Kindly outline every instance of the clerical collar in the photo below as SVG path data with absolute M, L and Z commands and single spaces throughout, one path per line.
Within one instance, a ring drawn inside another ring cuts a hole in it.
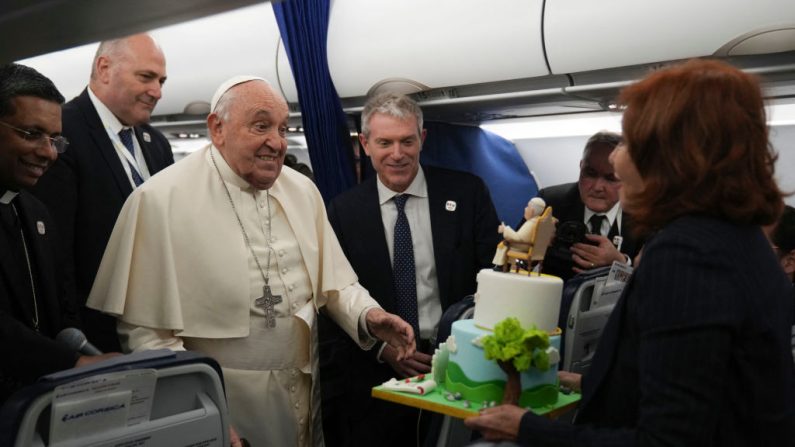
M 16 191 L 6 190 L 0 197 L 0 203 L 6 205 L 10 204 L 13 199 L 20 193 Z
M 396 192 L 390 189 L 381 181 L 380 177 L 377 177 L 377 188 L 379 199 L 379 204 L 382 205 L 390 200 L 395 196 L 402 194 L 407 194 L 418 197 L 427 197 L 427 182 L 422 167 L 419 167 L 417 174 L 405 191 L 401 192 Z
M 212 165 L 212 161 L 210 157 L 210 151 L 215 152 L 215 158 L 219 172 L 224 181 L 232 184 L 244 191 L 254 192 L 255 190 L 251 184 L 236 173 L 233 170 L 229 165 L 220 152 L 214 145 L 210 144 L 206 155 L 205 157 L 208 163 Z

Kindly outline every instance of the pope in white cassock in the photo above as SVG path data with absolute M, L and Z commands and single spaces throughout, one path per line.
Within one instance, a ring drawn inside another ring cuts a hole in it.
M 123 348 L 129 351 L 165 348 L 196 351 L 217 359 L 223 368 L 232 425 L 255 446 L 290 446 L 323 445 L 317 377 L 316 312 L 322 308 L 364 349 L 372 348 L 376 337 L 386 341 L 405 356 L 414 351 L 412 327 L 395 315 L 384 312 L 357 280 L 327 220 L 324 204 L 318 190 L 308 178 L 282 165 L 286 152 L 287 104 L 264 79 L 247 76 L 229 79 L 215 93 L 207 121 L 212 144 L 153 176 L 129 197 L 117 221 L 88 300 L 88 306 L 116 316 Z

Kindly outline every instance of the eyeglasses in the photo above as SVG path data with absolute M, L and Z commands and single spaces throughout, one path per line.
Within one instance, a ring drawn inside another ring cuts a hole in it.
M 42 132 L 35 130 L 24 130 L 11 125 L 0 120 L 0 124 L 13 130 L 19 133 L 24 140 L 34 143 L 41 144 L 45 142 L 50 146 L 55 149 L 57 153 L 64 153 L 69 143 L 67 139 L 63 136 L 51 137 L 46 135 Z

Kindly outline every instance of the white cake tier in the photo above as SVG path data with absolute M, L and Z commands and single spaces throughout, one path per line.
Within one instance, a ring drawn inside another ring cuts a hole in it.
M 474 322 L 479 327 L 492 330 L 496 324 L 508 317 L 514 317 L 518 319 L 522 327 L 529 329 L 534 326 L 538 329 L 547 331 L 551 333 L 557 329 L 563 283 L 560 278 L 546 275 L 536 276 L 529 276 L 521 274 L 497 272 L 490 269 L 483 269 L 478 273 L 477 278 L 478 285 L 475 300 Z

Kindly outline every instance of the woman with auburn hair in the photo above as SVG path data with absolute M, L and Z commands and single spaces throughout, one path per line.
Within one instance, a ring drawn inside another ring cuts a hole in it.
M 795 373 L 789 344 L 793 320 L 792 284 L 785 276 L 760 226 L 775 222 L 783 207 L 782 195 L 773 178 L 775 155 L 769 146 L 762 94 L 755 78 L 723 62 L 695 60 L 655 72 L 621 92 L 620 101 L 625 107 L 623 122 L 624 143 L 614 150 L 610 160 L 622 184 L 620 195 L 623 208 L 634 215 L 635 229 L 648 237 L 643 256 L 606 325 L 590 370 L 582 378 L 582 398 L 574 426 L 545 419 L 517 407 L 501 406 L 481 411 L 481 415 L 467 420 L 467 425 L 481 431 L 487 440 L 512 440 L 532 446 L 635 445 L 706 446 L 795 445 Z

